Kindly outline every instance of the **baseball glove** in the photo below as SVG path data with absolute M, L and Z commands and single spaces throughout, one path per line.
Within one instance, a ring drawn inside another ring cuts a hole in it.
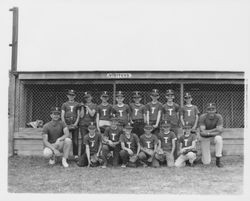
M 137 155 L 134 155 L 129 158 L 129 162 L 135 163 L 137 161 L 138 157 Z

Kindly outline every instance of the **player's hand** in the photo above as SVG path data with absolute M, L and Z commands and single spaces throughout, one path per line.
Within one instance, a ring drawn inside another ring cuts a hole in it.
M 92 164 L 91 160 L 90 162 L 89 160 L 87 168 L 90 168 Z
M 97 151 L 96 156 L 99 157 L 100 153 L 98 152 Z
M 57 156 L 61 156 L 61 153 L 56 149 L 54 150 L 53 151 L 56 157 Z
M 153 125 L 153 128 L 157 128 L 158 126 L 157 125 Z
M 130 123 L 133 124 L 135 123 L 131 120 Z
M 185 150 L 186 149 L 181 149 L 180 151 L 181 155 Z
M 127 149 L 128 154 L 131 156 L 134 154 L 132 150 L 131 149 Z

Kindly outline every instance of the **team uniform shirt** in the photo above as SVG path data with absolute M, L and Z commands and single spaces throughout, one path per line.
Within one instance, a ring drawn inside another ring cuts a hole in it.
M 152 134 L 149 138 L 144 134 L 140 136 L 140 143 L 142 147 L 154 150 L 154 146 L 158 144 L 158 137 L 157 139 L 156 135 Z
M 192 142 L 195 141 L 197 141 L 197 136 L 195 134 L 191 134 L 188 136 L 182 135 L 179 140 L 180 143 L 182 143 L 182 148 L 183 148 L 187 147 L 192 146 Z
M 160 132 L 158 135 L 158 138 L 161 142 L 161 149 L 162 147 L 163 151 L 167 151 L 168 152 L 172 150 L 172 145 L 173 147 L 172 140 L 174 140 L 172 139 L 177 140 L 175 133 L 171 131 L 169 131 L 166 135 L 164 132 Z
M 102 142 L 102 138 L 101 134 L 97 133 L 96 132 L 94 137 L 90 137 L 89 135 L 85 135 L 83 141 L 83 142 L 85 145 L 89 145 L 90 153 L 90 155 L 96 154 L 97 153 L 101 142 Z
M 178 113 L 180 109 L 179 105 L 175 103 L 174 102 L 172 106 L 169 106 L 167 103 L 163 105 L 163 113 L 162 120 L 165 121 L 169 122 L 170 124 L 174 126 L 178 126 L 179 124 L 179 118 Z
M 146 112 L 145 106 L 142 104 L 138 105 L 134 103 L 131 103 L 130 105 L 131 115 L 131 119 L 134 120 L 144 120 L 144 115 Z
M 86 108 L 84 116 L 81 118 L 80 117 L 79 125 L 90 125 L 90 123 L 95 121 L 95 116 L 96 116 L 95 114 L 92 118 L 90 115 L 87 109 Z M 86 104 L 91 110 L 95 109 L 96 111 L 97 105 L 93 103 L 88 103 L 90 104 Z
M 75 122 L 77 118 L 77 112 L 80 108 L 79 107 L 79 103 L 75 101 L 71 102 L 72 101 L 68 101 L 64 103 L 63 102 L 61 109 L 61 110 L 65 111 L 65 115 L 64 116 L 66 124 L 70 125 L 71 124 L 75 123 Z
M 183 119 L 185 123 L 185 125 L 189 124 L 194 125 L 196 119 L 196 115 L 200 114 L 199 113 L 198 107 L 194 105 L 188 106 L 186 105 L 182 107 L 180 113 L 182 116 L 183 114 Z
M 110 127 L 108 127 L 105 129 L 104 136 L 106 137 L 113 142 L 118 142 L 120 138 L 120 136 L 123 132 L 121 128 L 117 127 L 115 130 Z
M 209 118 L 208 114 L 206 112 L 204 115 L 203 113 L 200 117 L 199 122 L 200 127 L 201 125 L 205 126 L 206 131 L 207 130 L 210 130 L 216 128 L 218 126 L 223 126 L 223 117 L 219 114 L 215 114 L 214 118 Z
M 63 129 L 68 126 L 65 123 L 60 120 L 58 121 L 52 121 L 54 120 L 51 121 L 47 123 L 43 126 L 42 134 L 47 134 L 48 136 L 48 142 L 52 144 L 55 143 L 58 138 L 64 135 Z
M 161 111 L 163 107 L 162 104 L 163 103 L 157 102 L 155 104 L 151 102 L 146 105 L 146 110 L 149 111 L 149 121 L 155 122 L 156 120 L 157 122 L 158 111 Z
M 109 121 L 112 113 L 112 106 L 111 104 L 105 105 L 101 104 L 97 106 L 97 114 L 99 114 L 99 120 L 105 120 Z
M 137 135 L 133 133 L 132 134 L 131 132 L 130 137 L 129 139 L 125 134 L 121 134 L 120 137 L 120 142 L 123 142 L 126 148 L 128 148 L 132 150 L 134 154 L 135 153 L 137 152 L 137 144 L 139 143 L 139 139 Z
M 119 119 L 117 120 L 121 123 L 127 124 L 128 122 L 128 116 L 130 113 L 130 109 L 128 105 L 127 104 L 123 104 L 123 106 L 119 107 L 118 105 L 114 105 L 113 108 L 112 113 L 116 115 L 115 116 Z

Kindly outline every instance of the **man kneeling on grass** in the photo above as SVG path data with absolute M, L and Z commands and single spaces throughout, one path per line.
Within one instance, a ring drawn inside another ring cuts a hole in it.
M 63 156 L 62 159 L 62 164 L 64 167 L 68 167 L 67 159 L 69 155 L 72 144 L 72 140 L 68 137 L 70 136 L 68 128 L 66 124 L 60 120 L 60 108 L 58 107 L 53 107 L 51 111 L 51 116 L 52 120 L 44 125 L 42 133 L 44 146 L 45 146 L 43 153 L 45 157 L 50 159 L 49 162 L 50 165 L 54 165 L 56 161 L 56 156 Z
M 126 166 L 131 167 L 137 167 L 138 155 L 140 151 L 140 146 L 139 139 L 137 135 L 133 133 L 131 133 L 133 128 L 132 126 L 128 124 L 128 125 L 125 126 L 123 130 L 124 132 L 120 137 L 121 146 L 122 150 L 121 149 L 120 154 L 122 161 L 122 165 L 121 167 L 125 168 Z
M 96 126 L 92 124 L 88 126 L 88 130 L 89 132 L 88 134 L 84 136 L 83 143 L 85 144 L 86 150 L 84 154 L 80 157 L 78 162 L 77 165 L 81 167 L 87 166 L 88 167 L 95 167 L 103 163 L 103 159 L 100 153 L 101 153 L 102 143 L 102 137 L 100 133 L 96 132 Z
M 191 132 L 191 126 L 187 125 L 188 126 L 184 126 L 184 133 L 180 138 L 180 154 L 175 163 L 175 166 L 178 167 L 183 167 L 185 166 L 187 161 L 189 162 L 191 167 L 192 167 L 194 166 L 193 162 L 195 161 L 197 152 L 196 147 L 197 138 L 196 134 L 192 133 Z

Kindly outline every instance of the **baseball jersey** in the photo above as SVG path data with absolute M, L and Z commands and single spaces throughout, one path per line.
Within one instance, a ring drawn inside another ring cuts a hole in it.
M 180 143 L 182 143 L 182 148 L 192 146 L 192 142 L 195 141 L 197 141 L 197 136 L 195 134 L 191 134 L 188 136 L 182 135 L 179 140 Z
M 167 103 L 163 105 L 163 113 L 164 115 L 162 116 L 162 120 L 165 121 L 169 122 L 171 125 L 178 126 L 179 122 L 179 115 L 178 117 L 179 108 L 180 108 L 178 104 L 174 103 L 170 107 Z
M 131 115 L 131 119 L 134 120 L 140 120 L 144 119 L 144 115 L 146 112 L 145 106 L 142 104 L 138 105 L 134 103 L 131 103 L 130 105 Z
M 175 133 L 171 131 L 168 132 L 170 133 L 165 134 L 164 132 L 160 132 L 158 135 L 158 138 L 161 142 L 161 147 L 163 150 L 164 151 L 171 151 L 172 149 L 172 142 L 173 138 L 175 140 L 177 140 Z
M 102 139 L 101 134 L 97 133 L 96 132 L 94 137 L 90 137 L 89 134 L 84 136 L 83 142 L 85 145 L 89 145 L 90 150 L 90 154 L 92 155 L 98 152 L 99 147 L 101 142 L 102 142 Z
M 92 118 L 90 115 L 87 109 L 86 112 L 82 118 L 80 118 L 79 125 L 89 125 L 90 123 L 95 121 L 95 116 L 96 116 L 95 114 Z M 96 104 L 95 104 L 91 102 L 92 103 L 88 103 L 86 104 L 91 110 L 95 109 L 96 111 L 96 106 L 97 108 Z
M 68 101 L 64 103 L 63 102 L 61 109 L 61 110 L 65 111 L 65 115 L 64 116 L 66 124 L 71 124 L 75 123 L 75 121 L 77 117 L 77 112 L 80 108 L 79 107 L 79 103 L 75 101 Z
M 208 113 L 207 113 L 200 115 L 199 123 L 200 127 L 201 125 L 205 126 L 206 131 L 207 130 L 210 130 L 216 128 L 218 126 L 223 126 L 223 117 L 219 114 L 216 113 L 214 117 L 212 118 L 209 117 Z
M 97 106 L 97 114 L 99 114 L 99 120 L 110 120 L 111 115 L 112 111 L 112 106 L 111 104 L 105 105 L 101 104 Z
M 47 123 L 43 126 L 42 134 L 47 134 L 48 136 L 48 142 L 52 144 L 53 143 L 55 143 L 58 138 L 64 135 L 63 129 L 67 126 L 65 123 L 60 120 L 56 121 L 53 120 Z
M 158 102 L 154 103 L 150 102 L 146 105 L 146 110 L 149 111 L 149 121 L 155 121 L 157 120 L 158 112 L 159 111 L 163 110 L 162 109 L 162 103 Z
M 135 153 L 137 152 L 137 144 L 139 143 L 139 139 L 137 135 L 132 133 L 130 134 L 130 138 L 127 137 L 126 134 L 121 134 L 120 137 L 120 142 L 123 142 L 126 148 L 128 148 L 132 150 L 134 154 Z
M 140 136 L 140 143 L 142 147 L 146 148 L 151 149 L 153 150 L 155 145 L 159 144 L 158 143 L 158 137 L 157 139 L 156 135 L 153 134 L 149 137 L 148 137 L 144 134 Z
M 128 116 L 130 113 L 130 109 L 128 105 L 127 104 L 123 104 L 123 106 L 114 105 L 113 108 L 112 113 L 115 114 L 115 115 L 118 119 L 119 122 L 124 122 L 126 125 L 128 121 Z
M 182 107 L 180 111 L 180 113 L 183 117 L 183 119 L 185 123 L 185 125 L 188 124 L 194 125 L 196 119 L 196 115 L 200 114 L 199 113 L 198 107 L 194 105 L 188 106 L 186 105 Z
M 108 127 L 105 129 L 104 136 L 107 137 L 108 137 L 108 139 L 114 142 L 118 142 L 120 137 L 120 136 L 123 132 L 121 128 L 117 127 L 115 130 L 110 127 Z

